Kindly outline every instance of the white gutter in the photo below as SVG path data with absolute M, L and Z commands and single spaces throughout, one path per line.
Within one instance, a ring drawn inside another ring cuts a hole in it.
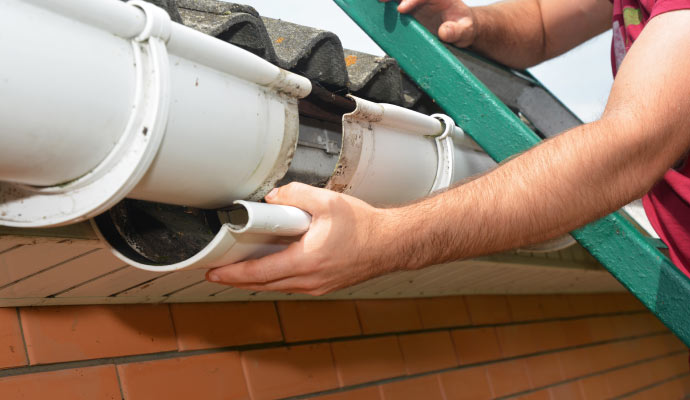
M 285 172 L 296 143 L 298 132 L 297 98 L 308 95 L 312 87 L 307 79 L 281 69 L 244 50 L 170 21 L 165 11 L 140 0 L 129 4 L 106 0 L 8 0 L 0 3 L 0 53 L 8 55 L 0 65 L 0 142 L 0 224 L 19 227 L 56 226 L 87 219 L 106 210 L 126 196 L 139 199 L 207 208 L 226 206 L 238 198 L 261 198 Z
M 440 119 L 390 104 L 379 104 L 351 96 L 357 104 L 355 111 L 343 116 L 343 147 L 335 173 L 327 184 L 327 188 L 354 196 L 376 205 L 400 204 L 422 198 L 436 191 L 443 190 L 456 182 L 494 167 L 496 163 L 485 153 L 475 150 L 478 146 L 457 127 L 448 125 L 449 130 L 444 137 L 449 136 L 450 146 L 445 146 L 435 140 L 444 135 L 445 125 Z

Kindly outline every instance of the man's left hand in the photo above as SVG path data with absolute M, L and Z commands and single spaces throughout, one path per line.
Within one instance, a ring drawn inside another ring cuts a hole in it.
M 259 259 L 245 261 L 213 269 L 207 273 L 207 280 L 230 285 L 238 288 L 259 291 L 274 291 L 320 295 L 396 270 L 395 261 L 385 254 L 392 250 L 386 234 L 385 222 L 387 210 L 375 208 L 353 197 L 299 183 L 292 183 L 274 190 L 264 198 L 268 203 L 294 206 L 312 214 L 312 221 L 309 229 L 300 240 L 289 245 L 285 250 Z

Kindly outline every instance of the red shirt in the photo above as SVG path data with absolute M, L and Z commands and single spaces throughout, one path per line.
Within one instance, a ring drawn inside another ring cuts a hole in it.
M 675 265 L 690 278 L 690 163 L 687 158 L 675 168 L 668 171 L 664 176 L 643 199 L 643 204 L 647 215 L 653 227 L 669 248 L 670 256 Z M 628 50 L 640 34 L 648 21 L 657 15 L 667 12 L 682 9 L 690 9 L 690 0 L 613 0 L 613 27 L 612 64 L 614 75 Z

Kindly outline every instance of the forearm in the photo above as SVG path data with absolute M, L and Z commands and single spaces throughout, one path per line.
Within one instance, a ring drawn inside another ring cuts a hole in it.
M 400 254 L 396 261 L 402 268 L 412 268 L 509 249 L 555 237 L 603 216 L 640 197 L 677 161 L 690 149 L 690 78 L 680 72 L 690 69 L 690 44 L 684 39 L 690 32 L 690 10 L 662 14 L 650 22 L 628 53 L 618 72 L 604 115 L 599 121 L 576 128 L 545 142 L 487 174 L 459 187 L 413 205 L 386 211 L 392 230 L 399 236 L 395 241 L 388 238 L 395 245 L 389 257 Z
M 648 162 L 649 156 L 656 151 L 624 138 L 626 127 L 612 126 L 612 122 L 604 120 L 599 122 L 583 126 L 546 142 L 503 165 L 489 173 L 459 187 L 412 205 L 388 211 L 393 225 L 389 230 L 398 236 L 392 243 L 397 243 L 389 257 L 397 257 L 401 268 L 414 268 L 511 249 L 553 238 L 574 229 L 611 212 L 645 193 L 667 167 Z

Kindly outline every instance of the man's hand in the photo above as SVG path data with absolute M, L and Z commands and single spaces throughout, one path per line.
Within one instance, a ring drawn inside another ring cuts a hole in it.
M 467 47 L 471 46 L 476 36 L 475 21 L 472 9 L 463 2 L 458 0 L 402 0 L 397 8 L 400 13 L 409 13 L 414 12 L 415 18 L 433 32 L 437 30 L 439 38 L 445 42 L 452 43 L 459 47 Z M 383 2 L 387 2 L 392 0 L 378 0 Z
M 266 290 L 320 295 L 341 288 L 393 271 L 400 266 L 391 245 L 393 232 L 383 222 L 388 211 L 375 208 L 353 197 L 299 183 L 292 183 L 272 191 L 265 199 L 269 203 L 295 206 L 311 214 L 312 220 L 310 228 L 298 242 L 293 243 L 284 251 L 256 260 L 250 260 L 210 270 L 207 274 L 207 280 L 231 285 L 238 288 L 260 291 Z

